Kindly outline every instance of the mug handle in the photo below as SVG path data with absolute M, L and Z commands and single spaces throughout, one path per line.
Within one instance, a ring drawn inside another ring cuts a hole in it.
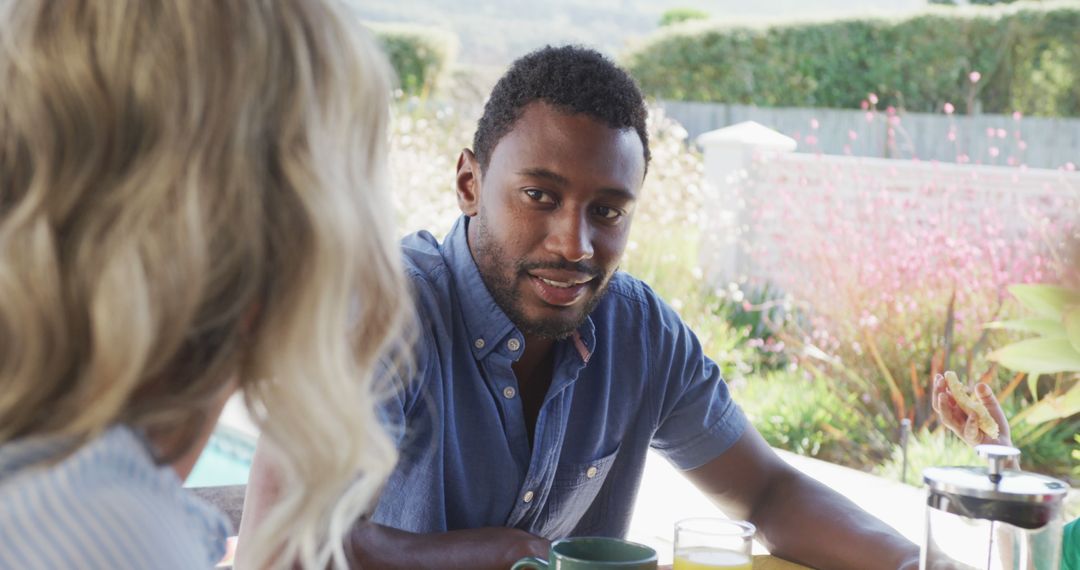
M 549 562 L 535 557 L 527 557 L 519 560 L 512 566 L 511 570 L 519 570 L 533 568 L 540 570 L 545 570 L 549 568 Z

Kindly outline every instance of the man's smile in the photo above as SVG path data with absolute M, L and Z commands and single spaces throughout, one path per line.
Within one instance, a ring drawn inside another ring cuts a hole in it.
M 550 270 L 538 270 L 528 273 L 529 280 L 538 296 L 541 300 L 550 305 L 561 306 L 570 306 L 584 298 L 587 291 L 592 288 L 591 285 L 597 277 L 570 272 Z

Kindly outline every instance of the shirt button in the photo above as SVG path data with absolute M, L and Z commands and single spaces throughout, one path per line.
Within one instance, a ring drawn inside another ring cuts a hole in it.
M 475 348 L 480 349 L 484 348 L 485 344 L 485 341 L 481 338 L 479 338 L 474 341 L 474 344 Z
M 524 495 L 522 500 L 526 503 L 530 503 L 534 497 L 534 492 L 532 491 L 527 491 Z
M 597 467 L 593 466 L 590 466 L 586 472 L 586 477 L 590 479 L 594 478 L 597 475 L 598 471 Z
M 510 338 L 507 343 L 507 347 L 511 352 L 516 351 L 521 348 L 521 344 L 519 340 L 515 338 Z
M 509 386 L 503 389 L 503 394 L 506 399 L 513 399 L 516 394 L 515 388 Z

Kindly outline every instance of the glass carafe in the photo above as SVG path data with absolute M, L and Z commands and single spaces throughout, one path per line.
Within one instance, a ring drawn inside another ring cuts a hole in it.
M 989 459 L 989 467 L 935 467 L 924 470 L 924 481 L 928 486 L 925 533 L 920 564 L 921 570 L 1058 570 L 1060 562 L 1062 530 L 1062 506 L 1069 487 L 1061 481 L 1045 476 L 1002 468 L 1008 458 L 1019 456 L 1019 450 L 1005 446 L 984 445 L 977 448 L 980 454 Z

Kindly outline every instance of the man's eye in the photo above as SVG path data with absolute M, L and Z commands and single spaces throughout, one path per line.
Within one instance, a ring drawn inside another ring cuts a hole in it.
M 623 214 L 618 210 L 617 209 L 604 206 L 595 206 L 593 209 L 594 215 L 610 221 L 618 218 Z
M 538 189 L 531 188 L 523 191 L 531 200 L 541 203 L 549 204 L 554 203 L 554 199 L 546 192 Z

